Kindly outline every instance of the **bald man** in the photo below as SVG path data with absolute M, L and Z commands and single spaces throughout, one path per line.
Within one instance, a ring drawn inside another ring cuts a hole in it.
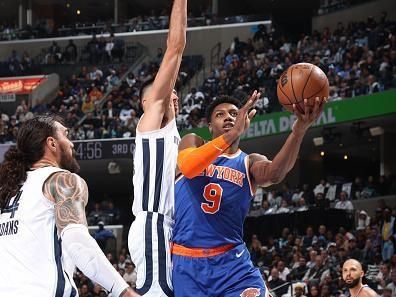
M 354 259 L 349 259 L 343 264 L 342 271 L 342 276 L 344 281 L 346 285 L 349 289 L 350 295 L 352 297 L 374 297 L 379 296 L 375 291 L 368 287 L 368 285 L 363 285 L 362 280 L 364 273 L 361 263 Z

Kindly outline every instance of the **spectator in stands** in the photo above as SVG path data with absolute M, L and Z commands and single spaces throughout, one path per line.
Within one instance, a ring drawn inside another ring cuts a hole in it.
M 358 260 L 359 262 L 361 261 L 363 257 L 362 252 L 359 248 L 357 248 L 356 238 L 355 236 L 351 236 L 349 239 L 348 246 L 347 258 L 354 259 Z
M 304 293 L 305 288 L 305 284 L 303 283 L 297 283 L 293 286 L 294 290 L 294 295 L 292 296 L 297 297 L 307 297 L 304 295 L 305 291 Z
M 380 265 L 380 270 L 376 278 L 376 280 L 378 284 L 378 290 L 382 290 L 384 288 L 392 281 L 391 278 L 391 271 L 390 266 L 388 262 L 386 262 Z
M 278 208 L 276 213 L 280 214 L 281 213 L 289 213 L 291 211 L 287 202 L 285 199 L 282 199 L 282 201 L 280 207 Z
M 390 260 L 395 251 L 394 246 L 396 235 L 396 218 L 392 215 L 392 211 L 389 207 L 385 207 L 383 211 L 383 219 L 380 223 L 380 228 L 382 236 L 382 247 L 381 251 L 383 260 L 386 261 Z
M 285 266 L 285 262 L 281 260 L 277 263 L 276 267 L 279 273 L 279 278 L 284 281 L 287 281 L 289 276 L 290 272 L 289 268 Z
M 366 227 L 370 226 L 370 218 L 365 210 L 361 210 L 358 215 L 358 219 L 357 230 L 362 230 L 366 229 Z
M 81 109 L 82 112 L 86 114 L 91 113 L 94 111 L 95 107 L 94 103 L 91 98 L 92 97 L 87 96 L 82 104 Z
M 298 204 L 296 208 L 294 209 L 297 211 L 306 211 L 308 210 L 308 206 L 307 206 L 304 198 L 302 197 L 298 200 Z
M 374 183 L 374 178 L 373 176 L 369 176 L 367 180 L 367 184 L 366 185 L 361 192 L 360 195 L 363 198 L 368 198 L 376 196 L 376 187 Z
M 97 242 L 100 247 L 103 251 L 105 250 L 108 239 L 115 238 L 115 237 L 112 231 L 105 229 L 103 221 L 99 221 L 98 224 L 99 229 L 94 233 L 94 238 Z
M 309 286 L 309 292 L 308 296 L 311 297 L 318 297 L 322 296 L 320 294 L 319 286 L 315 284 L 313 284 Z
M 75 63 L 75 62 L 77 58 L 77 49 L 76 44 L 75 46 L 73 39 L 69 40 L 68 44 L 65 48 L 64 55 L 64 57 L 66 61 L 71 63 Z
M 118 264 L 117 264 L 119 269 L 123 269 L 125 270 L 127 263 L 127 262 L 126 258 L 124 254 L 120 254 L 118 258 Z
M 282 296 L 282 295 L 287 293 L 288 289 L 286 283 L 286 282 L 279 278 L 279 271 L 275 267 L 271 269 L 271 271 L 270 275 L 268 279 L 268 285 L 269 289 L 273 290 L 277 296 Z
M 315 265 L 307 271 L 303 278 L 303 280 L 307 283 L 312 283 L 314 282 L 319 283 L 324 280 L 325 275 L 326 275 L 330 273 L 328 267 L 327 267 L 323 264 L 323 260 L 321 255 L 317 255 L 315 258 Z
M 95 104 L 98 101 L 103 98 L 103 93 L 99 90 L 97 86 L 93 86 L 91 91 L 89 92 L 88 97 L 89 97 L 91 102 Z
M 323 193 L 321 194 L 325 195 L 329 186 L 329 185 L 326 181 L 325 179 L 321 179 L 319 184 L 315 186 L 314 190 L 313 191 L 315 196 L 319 193 Z
M 289 276 L 292 281 L 295 280 L 302 280 L 304 276 L 308 270 L 309 269 L 306 264 L 306 260 L 305 257 L 301 256 L 299 258 L 298 266 L 291 271 Z
M 350 203 L 352 202 L 346 199 L 348 199 L 348 195 L 347 192 L 343 191 L 341 191 L 339 195 L 339 201 L 335 204 L 335 208 L 337 209 L 341 209 L 351 211 L 353 211 L 354 208 L 352 203 Z
M 317 237 L 314 235 L 313 228 L 310 226 L 306 228 L 306 234 L 303 236 L 302 241 L 302 246 L 305 251 L 307 248 L 312 246 L 313 241 L 317 241 Z M 313 260 L 312 258 L 309 260 Z
M 89 55 L 89 58 L 90 64 L 97 64 L 99 60 L 99 43 L 97 39 L 95 33 L 92 37 L 92 38 L 87 44 L 86 49 Z
M 120 214 L 120 210 L 114 205 L 113 201 L 108 201 L 107 207 L 105 211 L 105 214 L 107 218 L 108 224 L 118 224 L 119 222 Z
M 129 260 L 127 260 L 126 265 L 125 272 L 123 276 L 124 280 L 131 286 L 131 288 L 135 289 L 136 287 L 137 273 L 135 269 L 135 265 Z
M 384 286 L 384 291 L 387 290 L 391 290 L 391 297 L 396 296 L 396 270 L 394 269 L 392 269 L 391 274 L 391 281 L 385 288 Z

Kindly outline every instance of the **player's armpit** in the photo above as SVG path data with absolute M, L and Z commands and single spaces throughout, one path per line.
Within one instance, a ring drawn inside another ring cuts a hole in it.
M 85 207 L 88 201 L 88 188 L 85 181 L 77 175 L 69 172 L 58 172 L 51 175 L 46 181 L 43 186 L 43 193 L 47 198 L 55 203 L 55 213 L 56 225 L 60 233 L 68 224 L 82 224 L 87 225 L 85 211 Z
M 179 152 L 177 163 L 179 170 L 188 178 L 192 178 L 197 176 L 201 173 L 220 155 L 231 145 L 226 142 L 223 135 L 222 135 L 203 145 L 199 147 L 193 147 L 187 148 Z
M 273 184 L 278 183 L 278 175 L 273 171 L 273 167 L 271 166 L 272 162 L 266 157 L 262 155 L 258 154 L 249 154 L 249 172 L 253 185 L 254 186 L 258 186 L 267 187 Z

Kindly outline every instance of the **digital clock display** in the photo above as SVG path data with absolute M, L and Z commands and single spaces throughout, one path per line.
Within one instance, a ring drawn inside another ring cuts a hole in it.
M 77 160 L 92 160 L 126 158 L 133 158 L 135 147 L 135 143 L 133 138 L 126 139 L 101 139 L 78 141 L 73 141 L 75 151 Z

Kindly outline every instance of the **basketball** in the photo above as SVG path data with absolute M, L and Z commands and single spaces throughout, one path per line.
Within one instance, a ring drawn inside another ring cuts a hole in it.
M 283 73 L 277 83 L 277 94 L 279 101 L 286 110 L 293 112 L 293 104 L 295 104 L 298 111 L 304 114 L 304 99 L 308 99 L 308 106 L 312 109 L 315 103 L 315 98 L 318 97 L 322 100 L 329 97 L 329 82 L 324 72 L 318 67 L 309 63 L 299 63 L 291 66 L 285 71 Z

